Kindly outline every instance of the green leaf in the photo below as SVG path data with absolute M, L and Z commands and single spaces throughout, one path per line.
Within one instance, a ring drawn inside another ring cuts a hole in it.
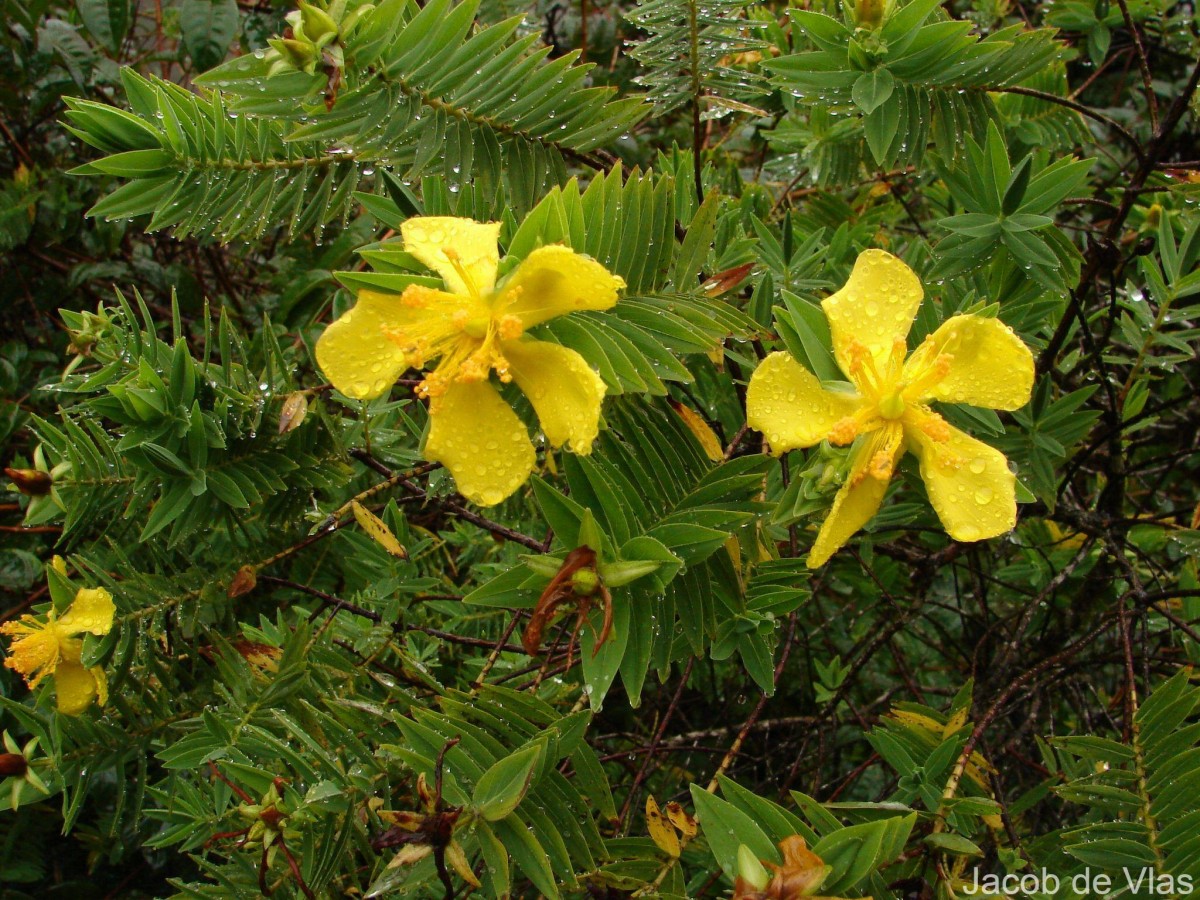
M 861 75 L 854 84 L 852 91 L 852 97 L 856 105 L 866 114 L 870 114 L 890 98 L 895 86 L 895 79 L 889 70 L 883 67 L 879 67 Z
M 560 896 L 545 848 L 541 844 L 526 825 L 514 813 L 493 824 L 492 828 L 517 866 L 542 894 L 551 900 L 557 900 Z
M 889 150 L 896 136 L 900 121 L 900 105 L 895 99 L 889 98 L 892 102 L 883 102 L 864 116 L 864 132 L 867 143 L 876 164 L 883 166 L 889 162 Z
M 114 54 L 119 52 L 130 24 L 130 0 L 77 0 L 75 5 L 85 26 L 95 39 Z
M 690 787 L 692 799 L 703 834 L 716 861 L 730 881 L 735 880 L 738 872 L 737 859 L 739 846 L 745 844 L 759 860 L 779 862 L 780 858 L 777 848 L 752 818 L 744 812 L 725 800 L 716 797 L 694 782 Z
M 714 237 L 721 196 L 719 191 L 711 190 L 689 224 L 682 246 L 673 264 L 671 280 L 677 289 L 683 291 L 695 291 Z
M 485 820 L 494 822 L 504 818 L 516 808 L 524 797 L 544 752 L 544 746 L 532 745 L 493 764 L 476 783 L 472 797 L 472 805 Z
M 981 857 L 984 853 L 975 843 L 960 835 L 947 832 L 931 833 L 923 839 L 928 845 L 955 855 Z
M 887 852 L 896 846 L 897 836 L 901 849 L 916 820 L 916 813 L 906 817 L 885 819 L 846 827 L 825 835 L 811 849 L 834 870 L 822 888 L 834 894 L 854 888 L 886 862 L 891 862 Z
M 207 70 L 223 60 L 238 32 L 240 17 L 236 0 L 180 0 L 178 7 L 183 46 L 199 71 Z

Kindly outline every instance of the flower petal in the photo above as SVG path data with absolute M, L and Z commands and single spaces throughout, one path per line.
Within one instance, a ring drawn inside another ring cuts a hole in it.
M 786 352 L 775 352 L 766 357 L 751 376 L 746 393 L 747 424 L 765 435 L 772 453 L 780 454 L 789 450 L 815 445 L 825 438 L 840 420 L 852 414 L 861 402 L 857 397 L 825 390 L 816 377 Z
M 556 448 L 565 445 L 574 453 L 588 454 L 599 431 L 599 418 L 606 387 L 603 381 L 580 354 L 569 348 L 543 341 L 531 340 L 517 340 L 503 343 L 502 350 L 514 379 L 534 407 L 547 440 Z
M 317 342 L 316 355 L 320 368 L 340 392 L 353 399 L 372 399 L 386 393 L 399 376 L 409 365 L 406 355 L 400 347 L 386 336 L 385 328 L 401 328 L 407 321 L 409 311 L 403 304 L 400 296 L 363 290 L 359 293 L 356 305 L 328 327 Z
M 84 712 L 98 696 L 97 680 L 91 671 L 78 663 L 64 661 L 56 668 L 55 675 L 56 701 L 59 712 L 68 715 L 78 715 Z
M 96 635 L 105 635 L 111 630 L 115 613 L 115 607 L 111 593 L 103 588 L 79 589 L 74 600 L 64 614 L 54 625 L 60 635 L 69 636 L 86 632 Z
M 60 644 L 52 626 L 44 625 L 31 616 L 25 615 L 20 620 L 7 622 L 0 626 L 0 633 L 16 636 L 9 648 L 5 665 L 21 674 L 31 688 L 36 686 L 42 677 L 54 671 L 60 660 Z
M 97 693 L 97 703 L 100 707 L 104 707 L 107 703 L 108 697 L 108 683 L 106 674 L 102 666 L 94 666 L 88 670 L 95 682 Z
M 471 501 L 482 506 L 497 504 L 512 494 L 527 480 L 535 462 L 535 453 L 523 423 L 489 382 L 455 382 L 440 396 L 433 399 L 430 410 L 431 425 L 424 453 L 428 460 L 444 464 L 454 477 L 458 490 Z
M 608 272 L 599 262 L 559 244 L 534 249 L 519 265 L 502 287 L 502 295 L 508 303 L 497 312 L 517 316 L 525 328 L 574 311 L 608 309 L 617 302 L 617 292 L 625 286 L 623 279 Z
M 907 336 L 923 297 L 923 289 L 918 277 L 903 261 L 883 250 L 869 249 L 859 254 L 846 285 L 821 303 L 830 326 L 836 359 L 842 371 L 851 377 L 852 345 L 858 343 L 869 349 L 878 364 L 885 365 L 891 357 L 895 343 Z
M 413 217 L 400 224 L 404 249 L 442 277 L 450 291 L 457 294 L 474 294 L 482 296 L 490 292 L 495 285 L 498 263 L 498 240 L 501 222 L 481 223 L 469 219 L 453 217 Z M 447 248 L 457 256 L 457 266 L 446 253 Z
M 828 515 L 822 524 L 807 560 L 807 566 L 814 569 L 822 565 L 874 516 L 886 495 L 891 471 L 905 450 L 905 443 L 898 435 L 898 427 L 892 426 L 879 429 L 868 436 L 854 453 L 847 481 L 838 492 Z M 887 478 L 877 477 L 870 472 L 880 453 L 888 455 L 886 468 L 889 474 Z
M 1015 410 L 1029 402 L 1034 376 L 1034 359 L 1029 349 L 1011 328 L 998 319 L 969 315 L 958 315 L 947 320 L 915 351 L 906 367 L 906 376 L 911 372 L 918 377 L 920 366 L 931 364 L 941 353 L 950 356 L 948 372 L 932 385 L 926 396 L 913 399 L 932 399 L 995 409 Z
M 933 507 L 950 536 L 961 541 L 977 541 L 1004 534 L 1016 526 L 1015 476 L 1009 470 L 1006 458 L 998 450 L 950 426 L 948 438 L 940 442 L 918 428 L 906 428 L 906 435 L 920 461 L 920 471 Z

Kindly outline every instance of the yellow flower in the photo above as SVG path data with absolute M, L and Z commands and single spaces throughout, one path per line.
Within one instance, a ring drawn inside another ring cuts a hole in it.
M 767 356 L 752 376 L 747 393 L 747 422 L 764 434 L 774 454 L 827 441 L 838 446 L 858 442 L 851 458 L 850 472 L 818 534 L 807 563 L 813 568 L 820 566 L 877 512 L 899 458 L 909 449 L 917 456 L 930 501 L 950 536 L 960 541 L 978 541 L 1010 531 L 1016 522 L 1015 480 L 1002 453 L 954 428 L 927 405 L 932 400 L 1013 411 L 1029 401 L 1034 371 L 1032 354 L 1012 330 L 997 319 L 964 314 L 949 318 L 906 359 L 906 338 L 924 295 L 919 279 L 901 260 L 879 249 L 861 253 L 846 285 L 821 303 L 831 330 L 836 361 L 856 390 L 844 393 L 824 389 L 816 377 L 785 352 Z
M 0 633 L 14 636 L 5 665 L 21 674 L 31 688 L 35 688 L 46 675 L 54 675 L 57 694 L 57 705 L 60 712 L 70 715 L 80 715 L 96 699 L 102 707 L 107 702 L 107 681 L 102 667 L 85 668 L 81 663 L 82 634 L 105 635 L 112 629 L 115 610 L 111 594 L 103 588 L 79 589 L 74 600 L 60 618 L 51 609 L 44 623 L 29 614 L 0 626 Z
M 316 347 L 317 362 L 339 391 L 358 400 L 382 396 L 403 371 L 440 359 L 417 390 L 430 400 L 431 425 L 424 453 L 428 460 L 445 464 L 463 495 L 482 506 L 499 503 L 525 482 L 533 468 L 536 454 L 525 427 L 489 380 L 492 370 L 501 382 L 515 381 L 528 398 L 551 445 L 587 454 L 597 434 L 605 384 L 578 353 L 565 347 L 523 336 L 528 328 L 573 311 L 606 309 L 614 305 L 624 282 L 595 261 L 560 245 L 537 248 L 497 287 L 499 223 L 480 223 L 452 217 L 417 217 L 401 225 L 405 250 L 442 276 L 449 292 L 412 284 L 399 296 L 360 291 L 356 306 L 328 327 Z

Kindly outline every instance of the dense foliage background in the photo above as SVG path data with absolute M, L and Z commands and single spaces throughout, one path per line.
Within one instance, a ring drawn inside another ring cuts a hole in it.
M 830 867 L 819 894 L 884 898 L 962 896 L 979 872 L 1056 873 L 1073 897 L 1072 874 L 1153 873 L 1125 896 L 1188 896 L 1200 873 L 1200 693 L 1188 667 L 1200 658 L 1197 320 L 1200 316 L 1200 39 L 1191 2 L 1124 0 L 844 2 L 395 0 L 294 9 L 274 0 L 5 0 L 0 47 L 0 457 L 15 481 L 0 509 L 0 609 L 5 620 L 67 606 L 79 588 L 106 587 L 118 607 L 112 631 L 84 638 L 82 661 L 107 671 L 109 699 L 76 717 L 57 712 L 51 680 L 31 693 L 15 671 L 0 672 L 0 725 L 8 735 L 0 797 L 0 883 L 6 896 L 722 896 L 741 872 L 740 897 L 795 833 Z M 422 276 L 396 232 L 415 213 L 498 221 L 510 256 L 559 241 L 598 259 L 628 284 L 616 308 L 555 319 L 540 333 L 581 352 L 606 382 L 605 428 L 590 457 L 540 450 L 538 476 L 501 507 L 476 508 L 419 451 L 428 415 L 410 377 L 370 404 L 334 392 L 314 363 L 314 341 L 363 287 L 394 292 Z M 818 571 L 803 560 L 846 469 L 846 450 L 825 445 L 773 459 L 744 421 L 746 382 L 767 352 L 785 348 L 821 378 L 838 378 L 818 301 L 844 283 L 859 252 L 875 246 L 903 256 L 927 286 L 910 347 L 957 311 L 1001 317 L 1033 349 L 1038 369 L 1031 403 L 1011 414 L 943 405 L 947 420 L 1002 450 L 1018 472 L 1020 517 L 1012 535 L 976 544 L 946 538 L 910 458 L 871 525 Z M 533 658 L 519 643 L 527 616 L 567 552 L 586 543 L 615 571 L 650 573 L 612 590 L 614 629 L 595 653 L 603 605 L 570 597 Z

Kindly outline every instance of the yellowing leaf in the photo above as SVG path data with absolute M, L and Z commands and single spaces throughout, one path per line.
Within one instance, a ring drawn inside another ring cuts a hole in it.
M 358 523 L 368 535 L 385 549 L 391 555 L 401 559 L 407 559 L 408 555 L 406 551 L 383 520 L 375 515 L 358 501 L 353 501 L 351 505 L 353 514 Z
M 446 849 L 446 860 L 457 874 L 466 882 L 474 888 L 481 888 L 481 883 L 473 871 L 462 847 L 456 840 L 452 840 Z
M 951 716 L 942 730 L 942 736 L 947 737 L 955 733 L 966 725 L 969 713 L 969 709 L 964 707 Z
M 409 845 L 401 849 L 388 864 L 387 868 L 390 869 L 413 865 L 432 853 L 432 847 L 426 844 L 424 845 Z
M 686 405 L 671 400 L 671 405 L 687 427 L 694 434 L 708 458 L 716 463 L 724 459 L 724 450 L 716 434 L 700 415 Z
M 929 716 L 903 709 L 891 709 L 887 715 L 905 725 L 921 729 L 936 735 L 941 735 L 944 726 Z
M 675 830 L 663 815 L 657 803 L 652 796 L 647 796 L 645 811 L 648 830 L 651 837 L 659 848 L 672 857 L 678 857 L 682 851 L 678 835 Z
M 678 802 L 672 801 L 666 806 L 666 814 L 671 823 L 676 827 L 683 836 L 690 840 L 698 834 L 698 824 L 695 818 L 688 813 Z

